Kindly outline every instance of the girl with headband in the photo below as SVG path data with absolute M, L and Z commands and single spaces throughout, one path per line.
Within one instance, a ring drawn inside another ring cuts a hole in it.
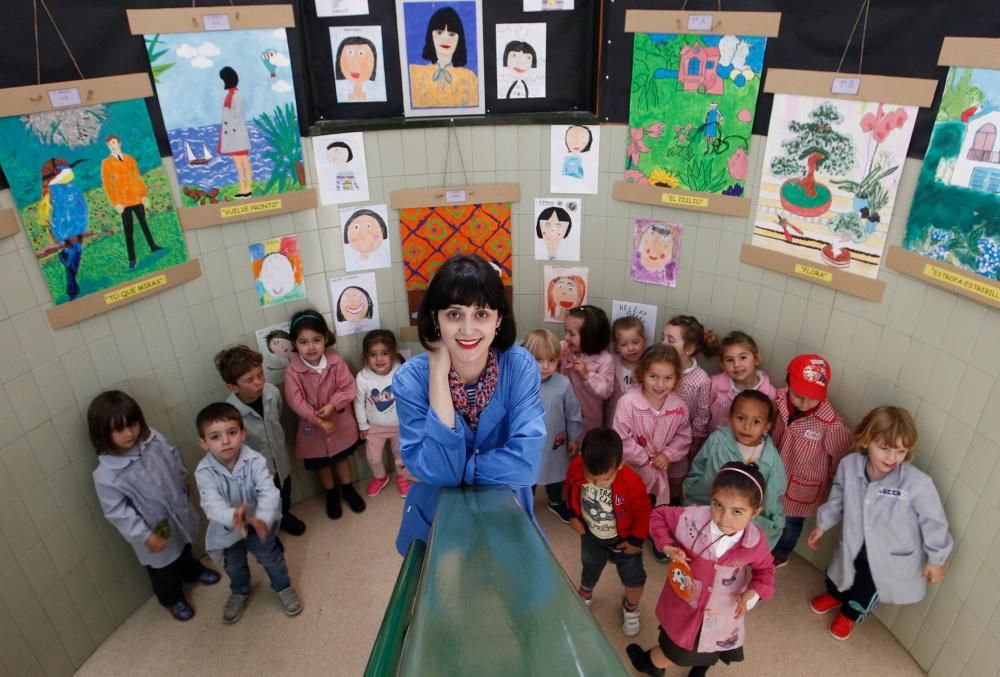
M 656 507 L 650 519 L 650 532 L 656 547 L 673 560 L 656 608 L 656 615 L 660 625 L 658 645 L 645 651 L 637 644 L 628 644 L 626 651 L 634 668 L 643 674 L 661 677 L 668 666 L 690 666 L 689 675 L 696 677 L 706 674 L 709 668 L 720 660 L 727 664 L 742 661 L 745 632 L 743 617 L 759 600 L 770 598 L 774 592 L 774 566 L 766 538 L 752 520 L 761 512 L 765 497 L 765 481 L 755 466 L 732 461 L 724 465 L 714 477 L 710 506 Z

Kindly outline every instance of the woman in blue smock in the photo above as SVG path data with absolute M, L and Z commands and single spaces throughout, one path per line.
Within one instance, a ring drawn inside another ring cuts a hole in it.
M 427 352 L 407 361 L 392 379 L 399 420 L 402 462 L 416 481 L 409 490 L 396 546 L 402 555 L 413 540 L 427 541 L 441 487 L 493 485 L 510 487 L 529 516 L 534 518 L 532 487 L 537 481 L 546 434 L 540 394 L 540 374 L 533 356 L 515 344 L 516 333 L 514 317 L 504 293 L 501 277 L 495 268 L 478 256 L 458 255 L 446 261 L 431 280 L 417 316 L 418 336 Z

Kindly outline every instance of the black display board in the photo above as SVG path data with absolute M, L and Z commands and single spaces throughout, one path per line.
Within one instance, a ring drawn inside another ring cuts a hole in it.
M 926 149 L 947 70 L 936 65 L 944 36 L 995 37 L 1000 34 L 1000 11 L 996 0 L 969 0 L 960 4 L 950 0 L 880 0 L 871 4 L 864 53 L 864 72 L 870 74 L 938 79 L 939 85 L 934 105 L 920 110 L 908 155 L 922 158 Z M 793 0 L 727 0 L 721 5 L 725 11 L 778 11 L 782 13 L 780 37 L 768 40 L 764 67 L 835 71 L 862 2 L 828 2 Z M 633 43 L 632 35 L 624 33 L 626 9 L 681 9 L 681 3 L 658 0 L 605 0 L 602 63 L 605 76 L 601 80 L 599 118 L 601 122 L 628 123 Z M 754 134 L 767 135 L 773 96 L 761 90 L 754 122 Z M 848 53 L 843 70 L 847 73 L 857 72 L 859 25 L 853 49 Z M 715 0 L 688 3 L 686 10 L 709 13 L 717 7 Z
M 590 112 L 595 111 L 600 10 L 600 0 L 577 0 L 572 11 L 523 12 L 522 0 L 483 0 L 483 42 L 486 114 Z M 317 17 L 314 0 L 296 0 L 308 59 L 307 71 L 311 94 L 310 122 L 315 123 L 334 121 L 376 121 L 392 125 L 392 120 L 403 116 L 402 87 L 398 44 L 395 0 L 369 0 L 369 15 L 337 17 Z M 333 57 L 329 31 L 330 26 L 365 26 L 380 25 L 382 29 L 383 62 L 385 67 L 388 102 L 341 103 L 336 100 Z M 496 95 L 496 53 L 495 26 L 499 23 L 546 23 L 546 97 L 514 100 L 498 99 Z

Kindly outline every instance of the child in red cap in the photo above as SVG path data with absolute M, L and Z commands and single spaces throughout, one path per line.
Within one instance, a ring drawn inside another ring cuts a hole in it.
M 850 450 L 852 438 L 851 433 L 826 397 L 831 376 L 830 364 L 820 355 L 804 354 L 792 359 L 787 368 L 787 386 L 777 391 L 774 399 L 779 413 L 771 434 L 785 468 L 787 479 L 787 489 L 783 499 L 783 506 L 786 518 L 783 533 L 773 550 L 775 566 L 780 567 L 786 563 L 798 540 L 806 518 L 815 515 L 817 508 L 825 499 L 840 461 Z

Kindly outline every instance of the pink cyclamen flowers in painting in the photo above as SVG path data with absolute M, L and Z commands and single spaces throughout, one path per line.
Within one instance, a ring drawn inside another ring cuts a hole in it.
M 630 128 L 630 142 L 628 146 L 627 152 L 632 166 L 639 167 L 640 153 L 646 153 L 650 151 L 649 147 L 644 143 L 644 137 L 658 138 L 662 136 L 664 129 L 664 123 L 658 122 L 643 128 Z

